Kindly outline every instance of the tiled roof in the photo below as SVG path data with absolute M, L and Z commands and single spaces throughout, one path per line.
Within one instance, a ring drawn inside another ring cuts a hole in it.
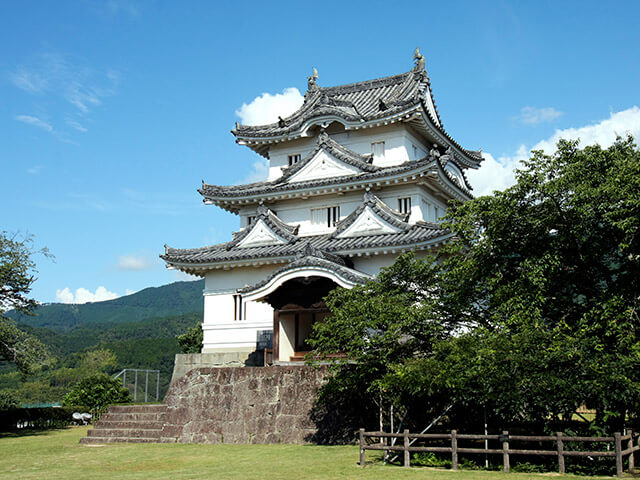
M 339 256 L 328 254 L 320 250 L 316 249 L 307 241 L 303 251 L 299 253 L 294 261 L 276 270 L 267 277 L 256 284 L 242 288 L 237 292 L 245 294 L 256 290 L 268 284 L 272 279 L 289 271 L 307 267 L 319 267 L 328 269 L 334 272 L 339 276 L 353 283 L 363 283 L 371 278 L 370 276 L 351 268 L 347 267 L 343 259 Z
M 369 249 L 390 248 L 417 245 L 448 236 L 449 232 L 443 229 L 437 224 L 422 222 L 418 222 L 402 232 L 342 238 L 335 238 L 332 234 L 298 237 L 299 241 L 281 244 L 243 248 L 228 247 L 231 242 L 216 245 L 192 249 L 178 249 L 165 246 L 165 253 L 160 256 L 167 264 L 176 266 L 183 265 L 222 264 L 236 261 L 278 257 L 291 258 L 304 251 L 308 244 L 317 250 L 336 255 L 347 255 L 351 252 Z
M 365 208 L 369 207 L 385 221 L 394 226 L 405 230 L 411 227 L 407 222 L 410 213 L 403 214 L 394 210 L 389 207 L 376 196 L 370 192 L 366 192 L 364 196 L 364 201 L 348 216 L 337 224 L 335 230 L 332 234 L 333 237 L 337 237 L 352 225 L 362 213 Z
M 319 151 L 323 150 L 345 163 L 353 166 L 364 172 L 373 172 L 378 171 L 380 167 L 372 165 L 373 155 L 369 154 L 363 155 L 348 149 L 329 137 L 329 135 L 323 132 L 318 135 L 316 148 L 297 163 L 289 167 L 284 169 L 283 174 L 278 180 L 278 182 L 286 182 L 294 175 L 304 168 L 316 155 Z
M 289 183 L 287 180 L 291 174 L 287 174 L 292 167 L 286 170 L 282 177 L 275 180 L 241 185 L 229 186 L 214 185 L 203 182 L 202 188 L 197 191 L 204 197 L 210 199 L 229 197 L 242 197 L 250 195 L 262 194 L 295 190 L 300 190 L 343 183 L 348 183 L 361 180 L 379 179 L 398 174 L 409 173 L 427 168 L 433 164 L 434 160 L 428 157 L 419 160 L 407 162 L 400 165 L 388 167 L 376 167 L 370 164 L 368 170 L 356 174 L 322 178 L 298 182 Z
M 272 124 L 253 126 L 236 124 L 236 128 L 232 131 L 239 143 L 245 143 L 262 155 L 268 156 L 269 144 L 309 135 L 306 130 L 313 124 L 312 119 L 336 117 L 345 122 L 345 128 L 355 129 L 380 125 L 397 121 L 408 122 L 425 135 L 440 138 L 444 146 L 448 143 L 454 146 L 460 161 L 467 167 L 477 168 L 482 159 L 481 152 L 465 149 L 458 144 L 443 127 L 431 90 L 429 78 L 424 68 L 424 59 L 421 55 L 415 67 L 409 72 L 362 82 L 330 87 L 319 87 L 314 80 L 310 84 L 302 106 L 290 116 Z
M 252 138 L 282 136 L 300 129 L 308 119 L 321 116 L 332 115 L 351 121 L 372 120 L 389 116 L 416 102 L 428 86 L 429 82 L 426 72 L 412 71 L 398 75 L 344 85 L 329 87 L 320 87 L 307 93 L 302 107 L 287 118 L 275 123 L 258 126 L 239 125 L 231 132 L 239 138 Z
M 294 242 L 298 239 L 297 234 L 299 225 L 293 226 L 287 224 L 274 214 L 271 210 L 261 204 L 257 210 L 256 217 L 252 225 L 235 234 L 233 240 L 226 244 L 228 250 L 237 246 L 243 239 L 247 237 L 250 233 L 258 224 L 258 220 L 263 220 L 272 230 L 275 233 L 288 242 Z

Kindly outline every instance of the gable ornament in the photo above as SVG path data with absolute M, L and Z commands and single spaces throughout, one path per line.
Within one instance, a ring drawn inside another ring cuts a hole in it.
M 308 77 L 308 91 L 311 92 L 319 90 L 320 87 L 317 83 L 318 77 L 319 79 L 318 73 L 316 68 L 314 66 L 313 70 L 312 75 Z
M 419 72 L 424 71 L 426 67 L 426 63 L 425 58 L 420 52 L 419 47 L 416 47 L 415 51 L 414 52 L 414 58 L 415 62 L 414 71 Z

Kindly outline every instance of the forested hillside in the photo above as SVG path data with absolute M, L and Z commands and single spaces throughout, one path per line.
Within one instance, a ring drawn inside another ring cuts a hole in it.
M 157 317 L 163 317 L 203 311 L 203 301 L 202 292 L 204 285 L 204 280 L 187 282 L 177 282 L 159 287 L 152 287 L 130 295 L 107 301 L 83 304 L 79 305 L 54 303 L 41 306 L 34 311 L 35 315 L 27 315 L 16 312 L 8 312 L 4 315 L 13 319 L 19 324 L 50 329 L 55 332 L 67 332 L 76 328 L 83 328 L 91 324 L 97 324 L 101 325 L 127 323 Z
M 202 293 L 203 281 L 179 282 L 155 288 L 149 288 L 128 296 L 109 301 L 78 305 L 54 304 L 44 305 L 35 310 L 34 317 L 8 312 L 7 316 L 13 318 L 21 328 L 36 337 L 48 347 L 53 356 L 52 362 L 36 373 L 25 378 L 10 364 L 0 365 L 0 392 L 10 392 L 22 403 L 59 403 L 73 384 L 84 376 L 96 371 L 112 374 L 125 368 L 154 369 L 160 370 L 160 390 L 162 396 L 166 392 L 171 376 L 175 354 L 180 352 L 176 337 L 202 321 L 203 303 Z

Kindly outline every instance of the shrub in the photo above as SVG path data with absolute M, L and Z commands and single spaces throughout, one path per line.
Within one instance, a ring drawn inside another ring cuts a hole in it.
M 9 409 L 14 408 L 18 408 L 20 405 L 19 399 L 16 394 L 8 390 L 0 391 L 0 411 Z
M 19 429 L 41 429 L 60 428 L 73 423 L 72 414 L 76 411 L 84 412 L 88 410 L 86 406 L 76 406 L 74 407 L 54 407 L 32 408 L 12 408 L 0 412 L 0 431 L 13 431 Z
M 411 461 L 411 465 L 422 466 L 434 467 L 441 468 L 451 468 L 452 463 L 450 458 L 444 458 L 432 452 L 420 452 L 413 455 Z
M 130 402 L 132 399 L 128 391 L 122 387 L 120 381 L 112 378 L 105 374 L 98 374 L 86 378 L 77 383 L 65 397 L 62 404 L 66 406 L 84 405 L 88 406 L 92 414 L 97 417 L 111 404 Z

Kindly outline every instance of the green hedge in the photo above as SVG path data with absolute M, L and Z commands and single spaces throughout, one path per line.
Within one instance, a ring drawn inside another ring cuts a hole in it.
M 20 430 L 25 428 L 32 429 L 46 429 L 63 427 L 73 423 L 72 414 L 75 412 L 87 412 L 90 410 L 86 407 L 45 407 L 41 408 L 16 408 L 0 411 L 0 431 L 11 431 Z

